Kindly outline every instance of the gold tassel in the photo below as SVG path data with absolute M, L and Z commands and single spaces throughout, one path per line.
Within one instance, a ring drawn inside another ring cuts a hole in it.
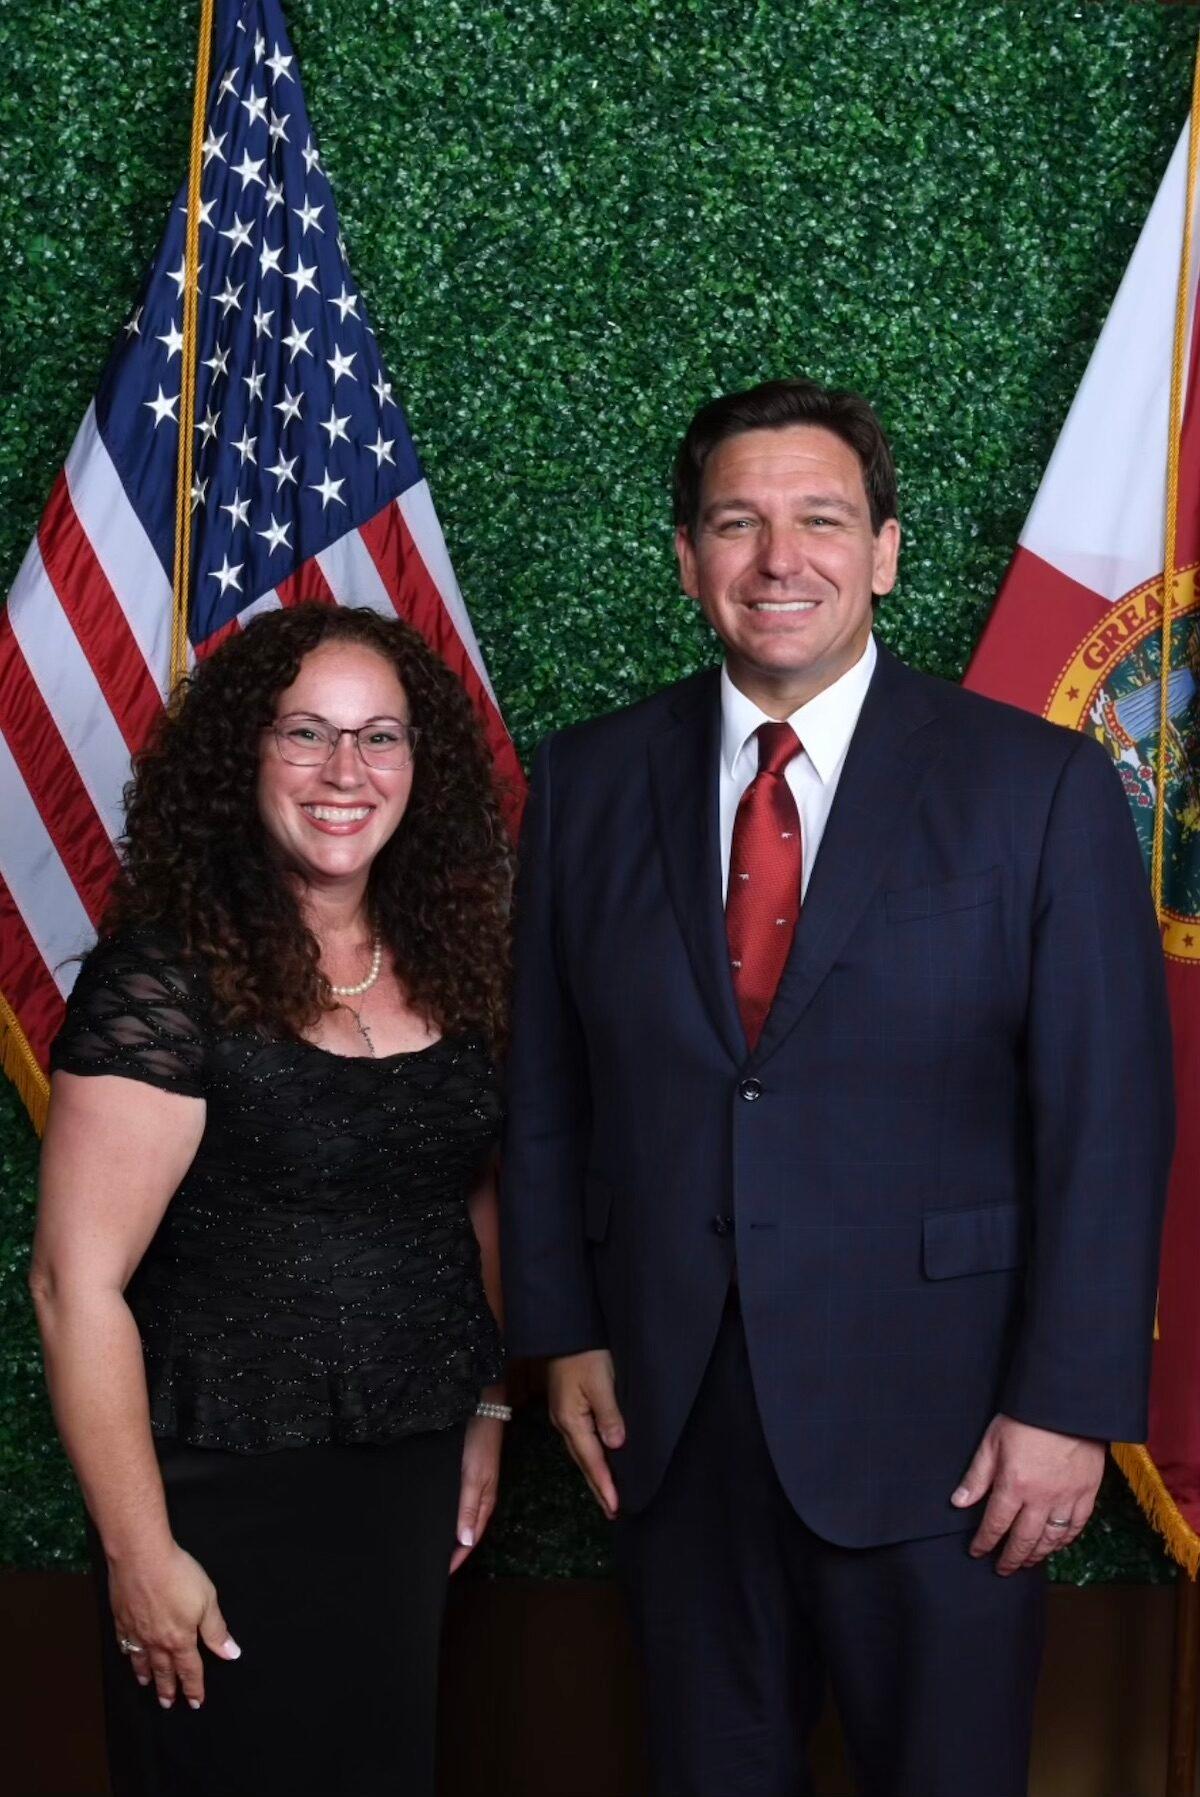
M 1169 1553 L 1192 1580 L 1200 1573 L 1200 1538 L 1179 1511 L 1156 1465 L 1143 1444 L 1112 1444 L 1112 1454 L 1149 1522 L 1161 1535 Z
M 0 1069 L 15 1087 L 39 1136 L 44 1132 L 49 1102 L 49 1083 L 37 1061 L 13 1010 L 0 993 Z

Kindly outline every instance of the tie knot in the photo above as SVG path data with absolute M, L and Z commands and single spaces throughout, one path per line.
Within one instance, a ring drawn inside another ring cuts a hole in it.
M 802 748 L 792 724 L 785 722 L 764 723 L 756 731 L 759 749 L 758 774 L 781 775 L 789 762 Z

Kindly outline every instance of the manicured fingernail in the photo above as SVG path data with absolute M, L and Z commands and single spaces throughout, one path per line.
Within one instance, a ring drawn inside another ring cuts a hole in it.
M 460 1544 L 465 1547 L 473 1547 L 474 1543 L 474 1532 L 469 1528 L 464 1528 L 459 1533 L 458 1539 Z
M 148 1686 L 151 1682 L 149 1678 L 135 1674 L 138 1684 L 143 1687 Z
M 173 1706 L 173 1699 L 160 1695 L 158 1699 L 160 1706 L 165 1710 L 170 1710 Z
M 192 1698 L 194 1699 L 188 1699 L 188 1704 L 191 1709 L 198 1710 L 201 1708 L 201 1704 L 200 1700 Z
M 956 1489 L 952 1495 L 951 1502 L 957 1505 L 965 1504 L 970 1496 L 967 1487 L 961 1486 Z
M 231 1638 L 227 1638 L 223 1644 L 222 1651 L 225 1658 L 236 1660 L 241 1656 L 241 1649 Z

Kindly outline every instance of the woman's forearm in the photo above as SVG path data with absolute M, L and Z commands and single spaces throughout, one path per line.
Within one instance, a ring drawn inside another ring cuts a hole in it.
M 103 1287 L 63 1292 L 35 1272 L 31 1283 L 43 1343 L 48 1387 L 58 1429 L 109 1561 L 116 1565 L 143 1563 L 171 1550 L 172 1544 L 161 1477 L 153 1447 L 142 1350 L 136 1323 L 120 1291 Z

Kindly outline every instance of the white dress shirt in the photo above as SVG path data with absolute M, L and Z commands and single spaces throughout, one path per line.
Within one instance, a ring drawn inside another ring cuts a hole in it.
M 877 652 L 873 635 L 857 664 L 787 718 L 804 750 L 793 758 L 784 772 L 799 813 L 803 849 L 802 898 L 806 891 L 855 727 L 876 664 Z M 734 822 L 740 800 L 758 770 L 758 745 L 753 733 L 764 723 L 774 721 L 735 686 L 725 665 L 721 673 L 721 746 L 719 780 L 719 810 L 723 900 L 727 892 Z

